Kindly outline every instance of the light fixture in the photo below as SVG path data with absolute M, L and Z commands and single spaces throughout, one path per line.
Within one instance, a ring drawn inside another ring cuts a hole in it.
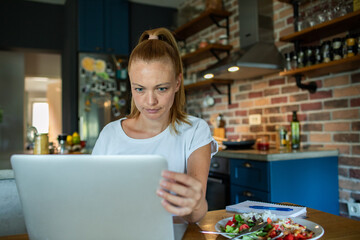
M 206 74 L 204 76 L 205 79 L 210 79 L 214 77 L 214 74 L 210 73 Z
M 233 67 L 229 67 L 228 70 L 230 72 L 235 72 L 239 70 L 239 67 L 237 66 L 231 66 Z

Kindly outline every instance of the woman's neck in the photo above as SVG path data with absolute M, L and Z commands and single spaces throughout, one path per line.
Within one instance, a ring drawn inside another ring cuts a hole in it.
M 169 125 L 169 121 L 164 121 L 144 119 L 140 115 L 139 117 L 125 120 L 122 125 L 125 133 L 127 135 L 132 138 L 139 139 L 144 139 L 153 137 L 159 134 L 165 130 L 168 126 Z

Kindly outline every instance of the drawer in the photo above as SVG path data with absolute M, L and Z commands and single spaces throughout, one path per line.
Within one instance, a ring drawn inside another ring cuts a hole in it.
M 269 202 L 270 200 L 270 193 L 269 193 L 265 191 L 261 191 L 243 187 L 235 185 L 231 185 L 230 187 L 231 197 L 231 204 L 234 204 L 248 200 L 259 201 Z
M 230 178 L 231 184 L 233 184 L 258 190 L 266 191 L 270 191 L 269 184 L 269 164 L 266 162 L 255 161 L 238 159 L 230 159 Z

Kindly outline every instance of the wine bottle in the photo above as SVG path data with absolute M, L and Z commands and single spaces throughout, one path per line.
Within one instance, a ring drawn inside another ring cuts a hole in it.
M 291 124 L 291 145 L 292 149 L 296 149 L 295 150 L 300 148 L 300 124 L 297 118 L 297 112 L 295 111 L 293 111 L 293 114 Z

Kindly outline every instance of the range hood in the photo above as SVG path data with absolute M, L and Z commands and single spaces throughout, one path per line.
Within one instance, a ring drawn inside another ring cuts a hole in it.
M 206 74 L 210 73 L 214 74 L 214 78 L 239 79 L 257 78 L 261 76 L 279 72 L 283 69 L 284 61 L 282 55 L 278 50 L 274 43 L 273 18 L 273 0 L 238 0 L 239 18 L 240 51 L 233 52 L 227 57 L 212 65 L 198 74 L 202 77 Z M 239 70 L 235 72 L 229 72 L 228 67 L 239 66 Z

